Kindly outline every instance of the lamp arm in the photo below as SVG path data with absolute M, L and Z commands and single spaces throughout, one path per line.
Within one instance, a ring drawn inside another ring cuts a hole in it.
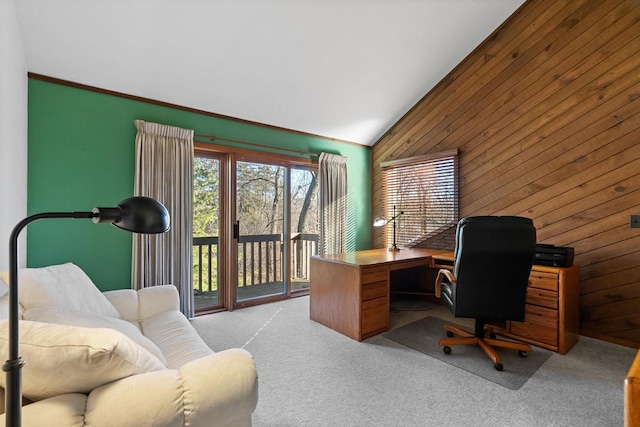
M 14 228 L 10 236 L 9 255 L 9 276 L 10 280 L 9 289 L 10 316 L 9 320 L 14 319 L 15 323 L 14 327 L 10 326 L 10 340 L 9 353 L 10 359 L 18 359 L 18 354 L 17 335 L 18 330 L 17 326 L 18 314 L 18 241 L 19 236 L 22 230 L 30 223 L 40 219 L 57 218 L 91 218 L 96 215 L 92 212 L 50 212 L 37 214 L 28 217 L 19 222 Z M 15 333 L 15 343 L 11 338 L 12 333 Z
M 21 427 L 21 409 L 22 401 L 21 378 L 21 369 L 26 362 L 19 355 L 19 309 L 18 286 L 18 239 L 21 231 L 31 222 L 41 219 L 66 218 L 91 219 L 96 223 L 104 222 L 113 224 L 117 227 L 128 231 L 147 234 L 165 233 L 170 227 L 170 219 L 168 211 L 162 204 L 155 200 L 144 196 L 127 198 L 114 208 L 95 208 L 90 212 L 51 212 L 36 214 L 28 217 L 19 222 L 12 231 L 9 242 L 9 316 L 8 320 L 9 332 L 9 358 L 1 368 L 6 372 L 5 403 L 5 414 L 6 426 Z
M 392 218 L 387 221 L 390 222 L 395 220 L 401 215 L 405 213 L 402 211 L 400 212 L 392 217 Z
M 21 388 L 21 369 L 26 362 L 19 355 L 19 311 L 18 288 L 18 239 L 21 232 L 27 225 L 39 219 L 58 218 L 93 218 L 96 214 L 92 212 L 51 212 L 36 214 L 28 217 L 19 222 L 14 228 L 10 236 L 9 247 L 9 345 L 9 358 L 2 367 L 6 374 L 6 398 L 5 405 L 7 426 L 21 426 L 21 418 L 22 393 Z

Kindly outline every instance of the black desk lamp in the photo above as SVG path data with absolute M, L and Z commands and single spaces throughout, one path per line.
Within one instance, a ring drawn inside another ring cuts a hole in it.
M 400 251 L 396 244 L 396 218 L 403 214 L 405 212 L 401 211 L 396 215 L 396 207 L 394 204 L 393 209 L 393 214 L 392 218 L 387 220 L 384 216 L 377 217 L 374 219 L 373 226 L 377 227 L 381 227 L 389 223 L 389 222 L 393 222 L 393 243 L 389 250 L 390 251 Z
M 92 219 L 94 223 L 106 222 L 111 223 L 117 227 L 131 232 L 149 234 L 165 233 L 170 227 L 170 217 L 166 208 L 156 200 L 146 197 L 133 197 L 124 200 L 115 208 L 95 208 L 90 212 L 55 212 L 35 214 L 24 219 L 16 225 L 10 236 L 9 250 L 9 359 L 4 364 L 2 368 L 6 373 L 6 414 L 6 426 L 19 427 L 21 423 L 22 392 L 21 387 L 21 369 L 26 362 L 19 355 L 18 264 L 18 238 L 22 229 L 35 220 L 57 218 Z

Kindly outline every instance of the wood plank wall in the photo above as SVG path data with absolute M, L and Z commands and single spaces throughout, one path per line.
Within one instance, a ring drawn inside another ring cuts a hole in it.
M 532 218 L 538 229 L 538 242 L 575 247 L 575 264 L 580 266 L 580 302 L 581 334 L 634 347 L 640 347 L 640 229 L 630 229 L 630 214 L 640 214 L 640 2 L 632 0 L 529 0 L 417 104 L 372 147 L 372 212 L 382 211 L 383 201 L 380 162 L 458 148 L 460 152 L 460 215 L 520 215 Z M 384 247 L 382 230 L 372 229 L 373 247 Z

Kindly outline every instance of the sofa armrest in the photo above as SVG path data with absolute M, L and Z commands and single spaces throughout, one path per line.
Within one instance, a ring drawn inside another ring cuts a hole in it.
M 137 291 L 130 289 L 124 289 L 109 291 L 103 293 L 120 314 L 121 318 L 130 322 L 137 322 L 164 312 L 174 310 L 179 310 L 180 305 L 178 292 L 176 287 L 172 285 L 160 285 L 141 289 Z
M 23 406 L 21 412 L 22 425 L 33 427 L 59 427 L 80 426 L 84 426 L 84 415 L 87 398 L 86 394 L 72 393 L 49 398 L 32 403 Z M 6 425 L 5 413 L 0 416 L 0 425 Z
M 198 359 L 184 365 L 179 369 L 185 388 L 184 393 L 185 401 L 195 403 L 186 407 L 185 416 L 188 425 L 205 425 L 207 420 L 217 420 L 209 425 L 244 425 L 243 421 L 248 420 L 247 425 L 251 426 L 251 415 L 257 406 L 258 398 L 258 378 L 255 363 L 251 355 L 245 350 L 236 348 L 219 352 L 204 358 Z
M 132 376 L 98 387 L 89 394 L 85 419 L 87 425 L 127 427 L 161 426 L 251 426 L 251 416 L 257 404 L 258 394 L 257 374 L 254 361 L 248 352 L 241 349 L 232 349 L 210 355 L 188 363 L 178 370 L 169 369 Z
M 640 352 L 638 352 L 626 377 L 624 384 L 624 423 L 625 427 L 640 427 Z

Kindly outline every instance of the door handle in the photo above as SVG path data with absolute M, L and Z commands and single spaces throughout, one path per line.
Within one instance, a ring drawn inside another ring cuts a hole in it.
M 239 239 L 240 234 L 240 230 L 239 219 L 233 226 L 233 238 L 235 239 Z

